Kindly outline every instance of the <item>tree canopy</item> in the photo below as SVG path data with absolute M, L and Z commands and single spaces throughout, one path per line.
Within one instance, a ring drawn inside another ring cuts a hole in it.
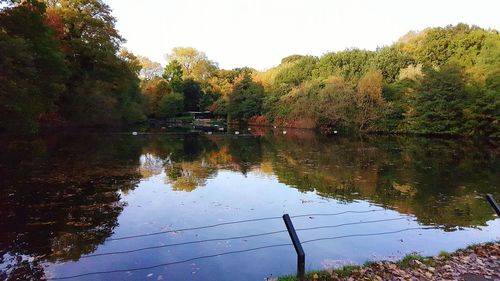
M 171 52 L 165 56 L 168 62 L 177 61 L 181 65 L 183 72 L 183 79 L 192 79 L 198 81 L 203 81 L 209 78 L 214 71 L 218 68 L 216 63 L 209 60 L 205 53 L 197 50 L 191 47 L 174 47 Z
M 422 134 L 477 135 L 499 136 L 500 108 L 497 82 L 499 78 L 500 60 L 500 32 L 462 24 L 458 25 L 426 29 L 420 32 L 410 32 L 392 45 L 380 47 L 375 51 L 352 49 L 328 53 L 318 58 L 296 55 L 284 58 L 279 66 L 255 75 L 265 87 L 264 104 L 264 113 L 271 122 L 290 125 L 307 123 L 307 127 L 315 127 L 330 131 L 334 128 L 360 131 Z

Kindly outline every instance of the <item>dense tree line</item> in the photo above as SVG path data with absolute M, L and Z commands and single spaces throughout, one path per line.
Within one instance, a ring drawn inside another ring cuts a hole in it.
M 145 121 L 149 118 L 169 118 L 178 116 L 181 112 L 211 110 L 224 118 L 230 112 L 237 120 L 245 120 L 254 115 L 263 114 L 253 101 L 261 104 L 263 88 L 251 80 L 252 69 L 222 70 L 202 52 L 190 47 L 176 47 L 166 57 L 169 64 L 165 67 L 144 57 L 136 56 L 122 47 L 124 40 L 115 28 L 115 20 L 109 7 L 101 0 L 48 0 L 10 1 L 2 0 L 3 6 L 0 15 L 0 92 L 0 130 L 35 132 L 42 126 L 114 126 Z M 253 107 L 251 112 L 239 113 L 249 107 Z
M 255 122 L 296 127 L 319 128 L 324 131 L 345 130 L 368 132 L 500 136 L 500 35 L 498 31 L 461 24 L 408 33 L 395 43 L 373 51 L 354 49 L 328 53 L 320 57 L 295 55 L 284 58 L 280 65 L 263 72 L 248 68 L 228 70 L 221 69 L 202 52 L 190 47 L 176 47 L 166 56 L 167 62 L 166 68 L 144 57 L 136 56 L 121 47 L 124 40 L 115 29 L 115 20 L 109 7 L 100 0 L 4 1 L 0 16 L 0 129 L 34 131 L 41 125 L 106 126 L 144 121 L 148 118 L 172 118 L 186 111 L 208 111 L 232 121 Z
M 206 54 L 190 47 L 176 47 L 166 56 L 168 63 L 164 69 L 162 74 L 151 77 L 143 77 L 141 85 L 143 95 L 148 98 L 148 116 L 155 118 L 174 117 L 182 112 L 189 111 L 204 111 L 208 110 L 220 116 L 227 116 L 236 120 L 247 121 L 251 116 L 262 114 L 261 107 L 257 104 L 262 103 L 264 90 L 261 84 L 254 82 L 252 76 L 254 70 L 247 68 L 228 70 L 220 69 L 216 63 L 208 59 Z
M 145 120 L 141 105 L 141 98 L 139 90 L 138 68 L 130 59 L 131 54 L 118 54 L 120 44 L 124 41 L 115 28 L 115 21 L 108 6 L 99 0 L 65 0 L 43 1 L 29 0 L 31 1 L 7 2 L 7 6 L 2 9 L 0 16 L 0 73 L 1 92 L 0 97 L 0 128 L 30 131 L 36 131 L 40 124 L 68 124 L 82 126 L 111 125 Z
M 264 82 L 266 93 L 263 99 L 264 108 L 263 113 L 269 121 L 281 124 L 314 127 L 329 131 L 337 128 L 358 131 L 427 134 L 472 135 L 500 136 L 500 34 L 495 30 L 487 30 L 463 24 L 441 28 L 430 28 L 418 33 L 410 32 L 394 44 L 371 51 L 353 49 L 337 52 L 328 53 L 320 57 L 294 55 L 283 59 L 280 65 L 265 72 L 253 75 L 259 80 Z
M 248 68 L 229 70 L 222 70 L 203 53 L 191 48 L 175 48 L 167 56 L 169 62 L 162 76 L 143 81 L 147 93 L 153 97 L 150 115 L 160 117 L 174 116 L 182 111 L 209 110 L 220 116 L 227 116 L 230 121 L 255 122 L 295 127 L 319 128 L 323 131 L 346 130 L 350 131 L 456 135 L 477 135 L 500 136 L 500 36 L 497 30 L 487 30 L 463 24 L 441 28 L 430 28 L 418 33 L 410 32 L 392 45 L 372 51 L 353 49 L 329 53 L 320 57 L 295 55 L 284 58 L 280 65 L 263 72 Z

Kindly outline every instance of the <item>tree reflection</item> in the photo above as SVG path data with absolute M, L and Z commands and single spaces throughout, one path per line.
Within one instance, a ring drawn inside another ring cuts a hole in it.
M 336 139 L 278 136 L 266 138 L 264 143 L 265 155 L 271 158 L 274 172 L 281 182 L 303 191 L 314 191 L 323 196 L 345 201 L 362 199 L 415 216 L 423 224 L 435 224 L 450 230 L 460 227 L 471 227 L 482 226 L 493 217 L 490 207 L 484 201 L 484 193 L 498 193 L 493 184 L 500 181 L 500 166 L 498 162 L 498 145 L 487 143 L 476 144 L 471 141 L 404 137 L 373 136 L 363 139 L 342 138 Z
M 477 144 L 472 141 L 388 136 L 374 136 L 359 138 L 327 138 L 305 130 L 288 130 L 286 135 L 281 130 L 263 129 L 249 131 L 255 136 L 224 136 L 218 135 L 184 136 L 173 138 L 169 136 L 154 136 L 145 150 L 146 154 L 159 158 L 154 161 L 155 174 L 160 173 L 160 164 L 165 174 L 165 182 L 177 191 L 192 191 L 206 184 L 208 178 L 215 177 L 219 170 L 230 170 L 245 174 L 249 172 L 273 174 L 283 183 L 304 192 L 313 191 L 322 196 L 348 202 L 356 200 L 366 200 L 416 217 L 421 223 L 441 226 L 450 231 L 458 227 L 475 227 L 483 225 L 494 216 L 482 197 L 486 193 L 498 193 L 492 183 L 500 182 L 500 166 L 498 162 L 499 147 L 494 142 Z M 144 162 L 141 169 L 147 167 Z
M 166 182 L 172 185 L 173 190 L 178 191 L 185 191 L 189 192 L 197 188 L 206 184 L 206 180 L 217 172 L 217 168 L 215 166 L 208 163 L 204 161 L 194 161 L 192 162 L 188 162 L 174 163 L 170 164 L 165 167 L 165 171 L 167 175 Z
M 95 135 L 94 136 L 58 135 L 57 137 L 39 138 L 23 141 L 2 138 L 2 146 L 7 148 L 0 158 L 0 185 L 4 187 L 0 197 L 0 210 L 2 218 L 0 225 L 0 255 L 7 267 L 3 271 L 2 279 L 11 280 L 43 280 L 43 271 L 39 262 L 77 260 L 84 254 L 91 253 L 110 236 L 117 224 L 117 219 L 123 208 L 119 193 L 134 189 L 140 178 L 137 168 L 142 146 L 140 140 L 123 137 Z
M 250 170 L 259 165 L 262 160 L 260 150 L 261 146 L 259 138 L 248 137 L 246 138 L 235 138 L 219 136 L 191 136 L 151 136 L 150 143 L 144 150 L 145 154 L 141 157 L 141 165 L 140 170 L 142 175 L 146 177 L 160 174 L 162 168 L 166 175 L 165 182 L 171 185 L 173 190 L 178 191 L 185 191 L 189 192 L 206 184 L 207 179 L 215 176 L 218 170 L 224 169 L 233 171 L 237 171 L 245 174 Z
M 262 129 L 249 131 L 256 136 L 212 135 L 183 135 L 177 136 L 155 135 L 140 137 L 113 135 L 62 135 L 21 141 L 9 139 L 0 140 L 4 152 L 0 156 L 0 184 L 2 188 L 0 195 L 0 263 L 5 266 L 0 276 L 1 280 L 39 280 L 44 278 L 41 263 L 74 260 L 92 252 L 110 236 L 124 207 L 120 196 L 135 188 L 139 180 L 162 175 L 166 184 L 177 192 L 190 192 L 207 184 L 208 179 L 215 177 L 221 169 L 245 174 L 273 175 L 281 182 L 302 192 L 315 192 L 321 196 L 347 202 L 364 200 L 414 216 L 421 224 L 443 226 L 447 231 L 461 227 L 480 227 L 493 218 L 493 213 L 483 199 L 485 192 L 500 196 L 494 184 L 500 182 L 499 146 L 496 142 L 476 144 L 472 141 L 385 136 L 374 136 L 361 138 L 323 137 L 305 130 L 287 130 L 287 135 L 279 130 Z

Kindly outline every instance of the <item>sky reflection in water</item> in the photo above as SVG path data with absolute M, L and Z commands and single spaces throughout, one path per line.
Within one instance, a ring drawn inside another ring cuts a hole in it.
M 366 138 L 325 138 L 306 131 L 289 131 L 286 136 L 267 130 L 253 130 L 249 136 L 207 135 L 152 135 L 140 136 L 118 135 L 61 135 L 24 141 L 2 140 L 5 153 L 1 156 L 0 181 L 4 189 L 0 198 L 1 223 L 0 232 L 3 276 L 21 276 L 25 278 L 60 277 L 90 272 L 143 267 L 189 259 L 195 257 L 291 242 L 286 232 L 257 237 L 174 246 L 116 255 L 85 258 L 81 256 L 199 240 L 240 236 L 285 230 L 282 219 L 260 221 L 189 231 L 182 231 L 124 240 L 107 241 L 119 237 L 264 217 L 356 211 L 379 210 L 367 213 L 347 213 L 336 216 L 307 216 L 293 219 L 296 229 L 371 221 L 377 222 L 299 231 L 301 240 L 396 231 L 409 228 L 436 226 L 440 229 L 415 229 L 393 234 L 352 237 L 306 243 L 306 269 L 310 270 L 380 259 L 394 259 L 415 251 L 427 256 L 475 243 L 499 239 L 500 222 L 483 199 L 484 194 L 492 193 L 499 198 L 500 169 L 498 143 L 478 143 L 468 141 L 384 136 L 373 136 Z M 203 259 L 180 264 L 139 271 L 85 276 L 74 280 L 235 280 L 261 280 L 266 277 L 294 273 L 297 260 L 292 246 L 274 248 Z

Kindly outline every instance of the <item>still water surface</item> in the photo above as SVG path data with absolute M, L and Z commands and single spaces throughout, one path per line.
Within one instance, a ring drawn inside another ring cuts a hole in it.
M 305 243 L 306 270 L 314 270 L 373 260 L 394 259 L 415 251 L 422 255 L 433 255 L 475 243 L 500 240 L 500 222 L 482 197 L 488 192 L 500 199 L 500 152 L 499 143 L 389 136 L 351 137 L 322 137 L 308 131 L 289 130 L 285 136 L 279 131 L 254 128 L 250 134 L 237 136 L 228 134 L 197 135 L 61 134 L 24 140 L 2 139 L 0 161 L 0 279 L 38 280 L 71 276 L 87 273 L 120 270 L 125 271 L 81 276 L 70 280 L 262 280 L 267 277 L 294 273 L 296 264 L 293 246 L 281 246 L 219 256 L 217 254 L 291 243 L 280 216 L 286 213 L 296 216 L 293 221 L 302 241 L 326 238 L 336 238 Z M 214 257 L 136 271 L 127 270 L 187 260 L 202 256 Z M 113 255 L 102 255 L 110 252 L 134 250 L 146 247 L 157 248 Z M 270 219 L 234 224 L 225 223 L 256 218 Z M 215 224 L 220 226 L 191 230 L 182 229 Z M 240 237 L 270 232 L 274 234 L 250 237 Z M 132 236 L 158 232 L 164 233 L 139 237 Z M 184 243 L 199 240 L 212 240 L 200 243 Z M 325 217 L 319 214 L 338 214 Z

